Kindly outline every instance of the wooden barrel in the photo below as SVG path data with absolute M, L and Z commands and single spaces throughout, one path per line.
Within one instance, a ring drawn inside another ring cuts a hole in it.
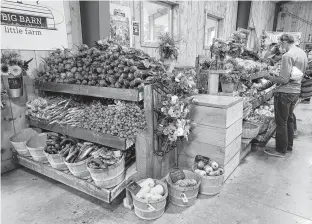
M 20 132 L 10 138 L 10 141 L 15 149 L 19 155 L 31 157 L 31 155 L 26 146 L 26 142 L 32 137 L 36 135 L 38 135 L 38 133 L 41 133 L 40 129 L 27 128 L 20 131 Z
M 34 136 L 27 141 L 26 143 L 26 147 L 29 151 L 32 157 L 35 161 L 44 162 L 48 162 L 48 160 L 44 153 L 44 148 L 46 147 L 47 133 L 43 133 Z
M 58 170 L 68 170 L 68 168 L 64 162 L 61 155 L 59 154 L 52 154 L 46 153 L 44 150 L 44 153 L 47 158 L 49 162 L 52 167 Z
M 82 161 L 75 163 L 68 163 L 63 159 L 63 160 L 66 165 L 72 174 L 77 177 L 82 179 L 86 179 L 90 178 L 90 174 L 87 168 L 87 164 L 90 158 L 88 158 Z
M 214 195 L 218 194 L 221 190 L 223 185 L 224 179 L 224 174 L 223 174 L 219 176 L 207 176 L 201 177 L 201 184 L 199 188 L 199 192 L 200 194 L 209 195 Z M 195 168 L 193 165 L 193 170 L 194 172 Z
M 201 182 L 201 178 L 195 173 L 191 171 L 185 170 L 183 170 L 186 179 L 194 179 L 198 182 L 195 186 L 187 187 L 181 187 L 178 185 L 173 184 L 169 175 L 169 173 L 166 177 L 166 180 L 168 184 L 169 198 L 170 202 L 175 205 L 182 207 L 188 207 L 194 204 L 195 204 L 198 195 L 199 189 Z
M 167 185 L 163 182 L 159 180 L 155 180 L 155 185 L 159 184 L 163 186 L 165 193 L 163 197 L 157 200 L 150 201 L 136 197 L 133 193 L 131 193 L 133 200 L 133 202 L 135 213 L 138 217 L 144 220 L 151 220 L 156 219 L 162 216 L 165 210 L 167 195 L 168 197 L 168 190 Z M 140 183 L 144 180 L 142 180 L 137 183 Z
M 107 167 L 107 169 L 96 169 L 88 167 L 87 168 L 90 173 L 92 178 L 97 186 L 103 188 L 109 188 L 114 187 L 124 180 L 125 176 L 125 156 L 121 156 L 123 157 L 116 163 L 112 165 Z

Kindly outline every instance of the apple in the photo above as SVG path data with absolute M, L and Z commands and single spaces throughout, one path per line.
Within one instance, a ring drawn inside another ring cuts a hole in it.
M 203 168 L 204 170 L 205 165 L 206 164 L 202 161 L 199 161 L 197 165 L 197 168 L 202 170 Z

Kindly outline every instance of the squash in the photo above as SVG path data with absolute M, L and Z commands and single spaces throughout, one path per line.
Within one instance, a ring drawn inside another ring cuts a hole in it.
M 150 193 L 153 194 L 157 194 L 164 195 L 164 189 L 162 185 L 159 184 L 155 186 L 156 187 L 151 188 Z
M 206 175 L 206 172 L 203 170 L 196 169 L 194 172 L 200 176 L 202 177 Z
M 213 168 L 211 166 L 207 165 L 204 167 L 204 171 L 208 174 L 213 171 Z
M 146 179 L 142 182 L 139 184 L 143 189 L 144 186 L 148 186 L 152 188 L 155 186 L 155 182 L 152 178 L 148 178 Z
M 138 198 L 144 198 L 145 194 L 150 192 L 151 188 L 152 187 L 147 186 L 143 186 L 140 190 L 136 195 Z
M 218 167 L 218 163 L 214 161 L 210 161 L 209 165 L 214 169 L 212 170 L 217 170 L 219 166 Z

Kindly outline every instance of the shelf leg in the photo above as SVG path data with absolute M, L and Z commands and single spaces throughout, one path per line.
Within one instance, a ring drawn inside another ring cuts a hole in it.
M 123 200 L 123 203 L 124 207 L 130 210 L 133 210 L 133 200 L 130 192 L 126 189 L 126 196 Z

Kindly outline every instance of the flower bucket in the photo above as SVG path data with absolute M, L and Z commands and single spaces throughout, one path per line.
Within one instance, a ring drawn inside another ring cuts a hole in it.
M 4 84 L 5 87 L 9 96 L 9 97 L 13 98 L 17 98 L 23 96 L 23 77 L 21 76 L 16 76 L 16 77 L 10 74 L 9 76 L 3 76 Z
M 221 83 L 222 88 L 222 92 L 227 93 L 232 93 L 234 92 L 235 84 L 233 83 Z

